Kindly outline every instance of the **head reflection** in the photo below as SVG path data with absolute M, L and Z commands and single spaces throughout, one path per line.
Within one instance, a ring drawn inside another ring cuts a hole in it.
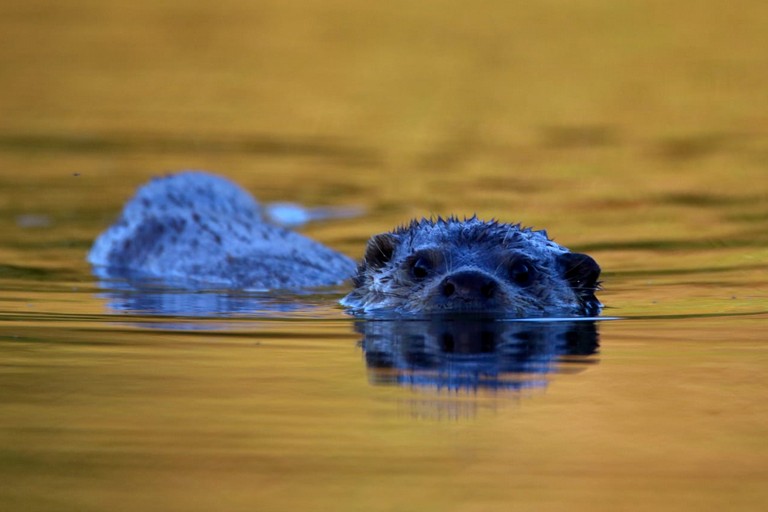
M 363 335 L 361 343 L 365 355 L 370 381 L 375 384 L 394 384 L 452 390 L 502 389 L 513 390 L 547 386 L 546 375 L 573 363 L 592 363 L 598 348 L 598 334 L 596 322 L 590 320 L 556 321 L 510 321 L 497 318 L 434 318 L 425 320 L 370 320 L 357 322 L 355 329 Z

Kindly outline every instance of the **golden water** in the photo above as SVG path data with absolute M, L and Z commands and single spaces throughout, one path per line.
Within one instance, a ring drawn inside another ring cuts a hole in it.
M 763 2 L 447 2 L 251 1 L 128 3 L 105 1 L 46 2 L 6 0 L 0 26 L 0 510 L 228 510 L 459 510 L 763 510 L 768 502 L 768 90 L 768 9 Z M 623 319 L 599 322 L 600 352 L 587 360 L 561 363 L 540 387 L 455 392 L 425 386 L 388 384 L 365 360 L 353 322 L 334 302 L 342 292 L 300 298 L 299 310 L 253 311 L 225 317 L 155 316 L 115 307 L 119 303 L 92 275 L 83 258 L 93 238 L 112 221 L 134 189 L 152 175 L 182 168 L 204 168 L 227 175 L 262 199 L 365 208 L 364 216 L 309 225 L 303 232 L 357 258 L 369 236 L 423 214 L 475 214 L 547 228 L 559 243 L 592 254 L 604 267 L 604 315 Z

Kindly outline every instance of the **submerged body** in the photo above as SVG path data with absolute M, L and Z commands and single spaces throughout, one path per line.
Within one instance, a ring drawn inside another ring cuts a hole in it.
M 354 279 L 355 289 L 342 300 L 342 304 L 359 313 L 392 313 L 404 315 L 431 313 L 491 313 L 514 317 L 593 316 L 600 312 L 601 305 L 595 296 L 600 269 L 596 262 L 587 255 L 572 252 L 550 240 L 545 231 L 535 231 L 514 225 L 482 221 L 474 218 L 461 220 L 455 218 L 432 220 L 422 219 L 392 232 L 375 236 L 369 241 L 365 256 Z
M 340 303 L 356 314 L 390 314 L 401 316 L 453 313 L 489 313 L 511 318 L 598 315 L 601 305 L 595 296 L 600 268 L 588 255 L 574 253 L 548 239 L 546 233 L 495 222 L 456 218 L 413 221 L 410 225 L 371 238 L 356 273 L 353 260 L 317 242 L 264 220 L 259 206 L 250 194 L 226 179 L 202 172 L 189 171 L 156 179 L 143 186 L 126 205 L 118 221 L 97 238 L 87 258 L 99 275 L 142 281 L 149 279 L 189 289 L 293 290 L 335 285 L 352 278 L 354 289 Z
M 282 289 L 300 289 L 341 284 L 354 273 L 355 264 L 351 259 L 297 233 L 269 223 L 263 219 L 259 205 L 252 196 L 229 180 L 202 172 L 188 171 L 155 179 L 140 188 L 134 198 L 127 203 L 118 221 L 98 237 L 88 256 L 88 261 L 107 276 L 137 278 L 156 278 L 187 288 L 219 288 L 265 290 Z

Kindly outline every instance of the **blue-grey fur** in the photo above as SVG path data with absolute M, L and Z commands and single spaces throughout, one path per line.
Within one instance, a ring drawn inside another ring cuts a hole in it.
M 224 288 L 257 290 L 298 289 L 339 284 L 353 275 L 355 263 L 346 256 L 292 231 L 270 224 L 263 220 L 258 204 L 251 195 L 227 179 L 197 171 L 186 171 L 177 174 L 156 178 L 140 188 L 134 198 L 128 202 L 116 223 L 98 237 L 88 256 L 88 261 L 107 275 L 121 277 L 156 278 L 188 288 Z
M 588 256 L 575 253 L 549 239 L 546 232 L 523 228 L 518 224 L 506 224 L 495 221 L 485 222 L 474 217 L 467 219 L 449 218 L 415 220 L 390 232 L 372 237 L 354 279 L 355 289 L 342 300 L 342 304 L 360 314 L 377 313 L 415 315 L 426 313 L 492 312 L 514 317 L 584 316 L 598 314 L 601 306 L 593 294 L 598 288 L 599 266 Z M 517 267 L 520 278 L 516 282 L 509 276 Z M 412 269 L 420 266 L 421 275 L 416 275 Z M 457 294 L 457 284 L 467 286 Z
M 141 281 L 148 278 L 188 289 L 294 290 L 339 284 L 351 277 L 355 287 L 340 303 L 356 314 L 420 315 L 434 313 L 491 313 L 511 317 L 589 316 L 599 314 L 601 305 L 594 295 L 598 288 L 599 266 L 590 256 L 571 252 L 548 238 L 547 233 L 495 221 L 485 222 L 474 217 L 462 220 L 455 217 L 416 220 L 391 232 L 371 237 L 364 258 L 355 271 L 355 263 L 346 256 L 294 232 L 265 221 L 254 198 L 229 180 L 199 171 L 188 171 L 155 179 L 140 188 L 134 198 L 127 203 L 118 221 L 97 238 L 87 258 L 100 275 Z

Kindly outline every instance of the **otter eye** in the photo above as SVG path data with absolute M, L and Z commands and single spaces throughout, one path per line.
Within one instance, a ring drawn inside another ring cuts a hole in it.
M 432 269 L 432 262 L 428 259 L 422 256 L 415 259 L 411 266 L 411 274 L 413 278 L 418 279 L 423 279 L 427 277 Z
M 529 261 L 522 259 L 518 259 L 511 264 L 509 268 L 509 274 L 511 281 L 518 285 L 518 286 L 525 287 L 529 286 L 533 282 L 535 275 L 535 270 L 533 264 Z

